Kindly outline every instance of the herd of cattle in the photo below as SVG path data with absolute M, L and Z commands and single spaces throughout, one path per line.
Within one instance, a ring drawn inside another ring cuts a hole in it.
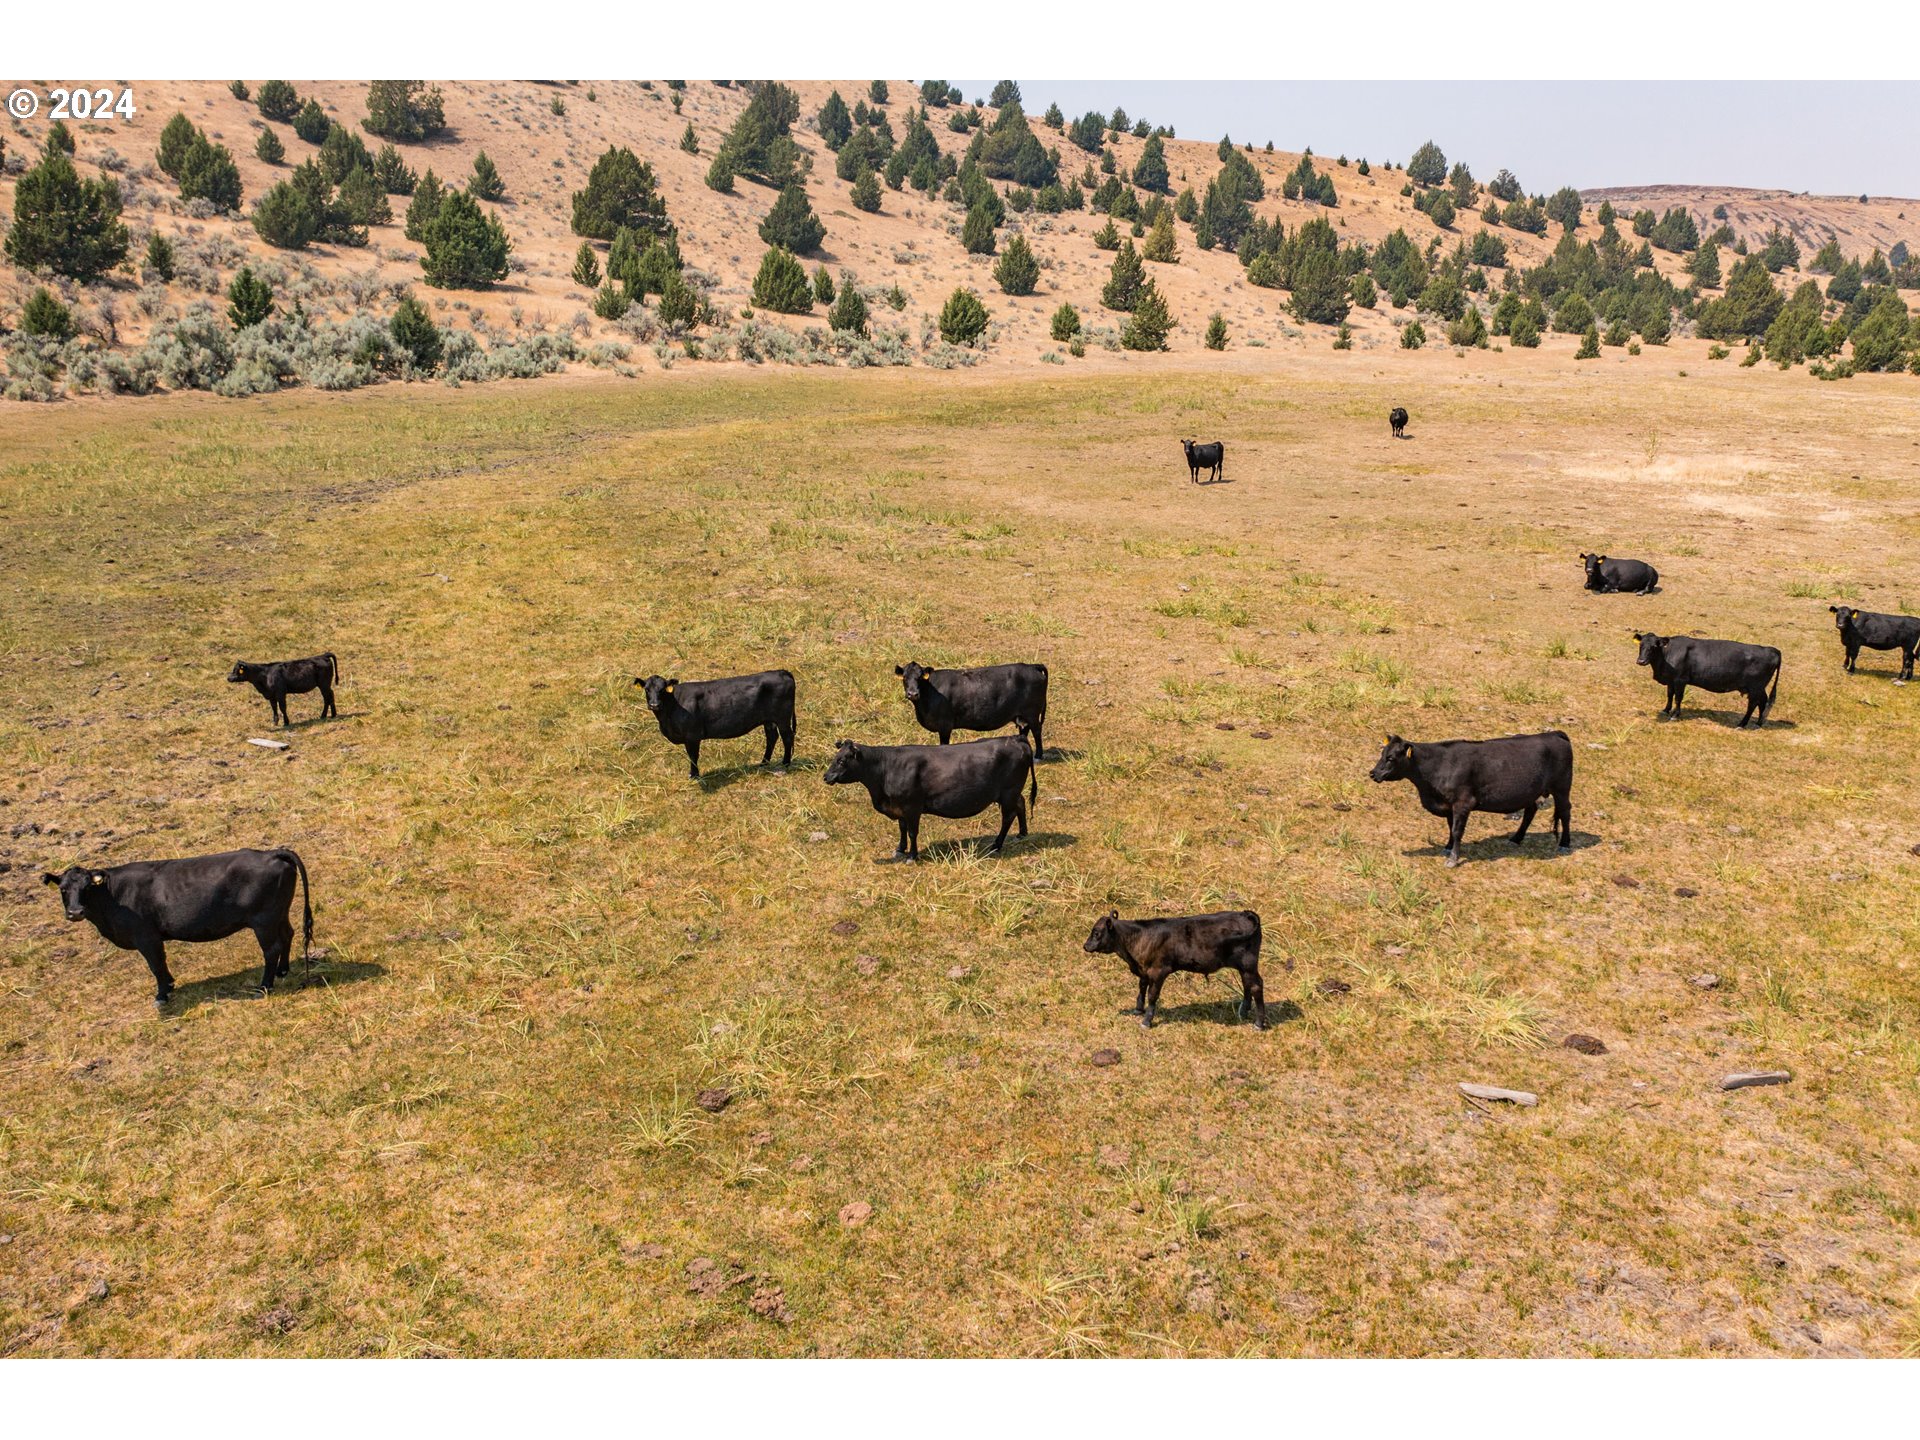
M 915 661 L 894 667 L 917 722 L 938 744 L 873 746 L 840 739 L 824 775 L 825 784 L 864 786 L 874 809 L 898 825 L 895 860 L 918 862 L 921 818 L 970 819 L 998 803 L 1001 823 L 989 853 L 999 853 L 1014 825 L 1025 838 L 1043 750 L 1050 673 L 1044 663 L 934 668 Z M 168 941 L 214 941 L 251 929 L 262 948 L 262 992 L 290 972 L 294 880 L 302 887 L 305 947 L 311 949 L 313 920 L 304 862 L 282 847 L 46 873 L 43 882 L 59 889 L 68 921 L 90 921 L 107 941 L 145 957 L 156 982 L 156 1003 L 164 1005 L 175 987 L 164 953 Z M 1467 820 L 1473 812 L 1520 816 L 1510 842 L 1521 845 L 1542 801 L 1552 800 L 1552 830 L 1560 852 L 1571 850 L 1572 742 L 1558 730 L 1531 735 L 1421 743 L 1390 735 L 1369 777 L 1375 782 L 1410 781 L 1424 810 L 1449 822 L 1446 863 L 1457 866 Z M 1252 910 L 1129 921 L 1113 911 L 1096 922 L 1084 949 L 1120 956 L 1139 983 L 1136 1013 L 1151 1028 L 1163 983 L 1175 972 L 1238 971 L 1244 990 L 1239 1016 L 1267 1026 L 1259 963 L 1262 923 Z M 687 751 L 690 777 L 698 780 L 701 745 L 763 731 L 767 766 L 779 741 L 783 767 L 792 763 L 797 724 L 796 677 L 783 669 L 700 682 L 653 675 L 635 680 L 663 738 Z M 1778 694 L 1782 652 L 1771 646 L 1637 631 L 1638 659 L 1667 689 L 1660 719 L 1678 719 L 1687 688 L 1743 695 L 1747 707 L 1736 728 L 1764 726 Z M 334 714 L 339 662 L 329 653 L 295 661 L 235 664 L 228 681 L 250 683 L 267 699 L 275 722 L 290 724 L 286 697 L 321 691 L 323 718 Z M 1844 668 L 1852 674 L 1861 648 L 1902 652 L 1898 684 L 1911 680 L 1920 618 L 1830 606 L 1845 653 Z M 1645 562 L 1582 553 L 1588 591 L 1648 595 L 1659 586 L 1658 572 Z M 1202 468 L 1219 478 L 1225 445 L 1181 441 L 1195 483 Z M 955 731 L 988 732 L 1012 725 L 1017 734 L 951 744 Z M 1396 406 L 1389 419 L 1395 438 L 1404 436 L 1407 412 Z

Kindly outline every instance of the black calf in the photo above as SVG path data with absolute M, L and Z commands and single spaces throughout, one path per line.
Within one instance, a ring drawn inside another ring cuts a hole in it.
M 286 704 L 286 696 L 320 690 L 323 703 L 321 718 L 338 715 L 333 690 L 339 681 L 337 660 L 331 652 L 319 656 L 289 661 L 262 663 L 240 661 L 235 664 L 228 677 L 229 683 L 250 683 L 268 700 L 273 718 L 278 723 L 291 725 Z
M 1112 911 L 1097 921 L 1084 947 L 1087 952 L 1119 954 L 1138 981 L 1137 1005 L 1127 1013 L 1141 1015 L 1143 1027 L 1152 1028 L 1162 987 L 1169 976 L 1177 972 L 1208 974 L 1229 966 L 1240 973 L 1243 991 L 1237 1017 L 1246 1019 L 1251 1009 L 1257 1028 L 1267 1029 L 1263 982 L 1258 967 L 1262 938 L 1261 918 L 1253 911 L 1219 912 L 1195 916 L 1129 921 Z

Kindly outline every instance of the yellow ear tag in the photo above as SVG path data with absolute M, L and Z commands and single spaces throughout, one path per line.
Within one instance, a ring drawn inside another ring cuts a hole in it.
M 91 877 L 90 883 L 95 886 L 103 884 L 104 880 L 104 876 L 97 873 Z

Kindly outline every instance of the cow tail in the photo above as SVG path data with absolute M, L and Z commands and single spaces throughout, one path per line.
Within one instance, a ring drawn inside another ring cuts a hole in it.
M 1780 676 L 1784 663 L 1784 656 L 1777 665 L 1767 700 L 1769 712 L 1772 707 L 1777 694 Z
M 1029 741 L 1026 746 L 1028 753 L 1028 765 L 1030 785 L 1029 794 L 1030 805 L 1037 801 L 1037 762 L 1033 744 Z
M 291 859 L 297 869 L 302 887 L 303 911 L 303 964 L 305 968 L 305 978 L 310 980 L 313 925 L 313 914 L 310 901 L 310 886 L 307 871 L 301 858 L 293 849 L 283 847 L 277 853 Z
M 325 657 L 329 662 L 332 674 L 332 684 L 336 686 L 340 684 L 340 675 L 337 657 L 331 652 L 327 652 Z

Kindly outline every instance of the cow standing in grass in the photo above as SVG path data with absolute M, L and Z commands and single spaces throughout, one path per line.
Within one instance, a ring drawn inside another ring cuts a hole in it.
M 1413 784 L 1425 810 L 1450 822 L 1446 864 L 1451 867 L 1461 864 L 1459 850 L 1469 814 L 1477 811 L 1503 814 L 1521 813 L 1520 825 L 1510 839 L 1515 846 L 1521 844 L 1543 798 L 1553 798 L 1553 824 L 1562 853 L 1571 849 L 1570 791 L 1573 773 L 1573 751 L 1567 734 L 1557 731 L 1477 741 L 1410 742 L 1390 735 L 1370 777 L 1375 784 L 1406 779 Z
M 317 656 L 282 662 L 236 662 L 228 677 L 229 683 L 251 683 L 269 703 L 272 721 L 291 726 L 286 703 L 287 695 L 309 693 L 317 688 L 321 693 L 323 706 L 320 718 L 337 717 L 338 713 L 333 691 L 340 679 L 337 658 L 331 652 Z
M 1690 684 L 1715 693 L 1740 692 L 1746 697 L 1747 709 L 1735 728 L 1744 728 L 1757 714 L 1756 729 L 1764 725 L 1776 698 L 1782 662 L 1781 652 L 1775 647 L 1687 636 L 1663 637 L 1650 632 L 1634 633 L 1640 646 L 1637 663 L 1651 668 L 1656 679 L 1668 688 L 1660 719 L 1678 719 L 1686 689 Z
M 1216 481 L 1221 478 L 1224 458 L 1224 442 L 1197 443 L 1191 440 L 1181 441 L 1190 471 L 1190 478 L 1193 483 L 1200 484 L 1200 470 L 1209 470 L 1209 481 Z
M 867 788 L 874 810 L 896 820 L 900 835 L 893 859 L 918 862 L 918 824 L 925 813 L 946 818 L 970 818 L 998 802 L 1002 825 L 988 852 L 998 854 L 1016 820 L 1022 837 L 1028 834 L 1028 802 L 1038 798 L 1033 751 L 1023 737 L 997 737 L 954 745 L 869 746 L 842 739 L 823 778 L 827 785 L 860 784 Z M 1023 780 L 1029 788 L 1025 799 L 1021 794 Z
M 912 662 L 895 666 L 920 727 L 938 735 L 941 744 L 946 745 L 955 729 L 990 731 L 1012 724 L 1031 736 L 1036 758 L 1044 752 L 1043 732 L 1047 708 L 1049 673 L 1044 664 L 1008 664 L 969 668 L 938 669 Z
M 777 736 L 783 744 L 782 767 L 791 765 L 796 724 L 794 675 L 784 670 L 699 682 L 684 682 L 655 675 L 632 682 L 644 688 L 646 701 L 664 738 L 685 748 L 689 758 L 690 778 L 700 779 L 699 759 L 701 744 L 707 740 L 740 738 L 757 726 L 764 730 L 765 748 L 761 765 L 770 764 Z
M 1248 910 L 1161 919 L 1123 920 L 1115 910 L 1097 920 L 1083 948 L 1089 953 L 1112 953 L 1122 958 L 1138 981 L 1137 1005 L 1125 1013 L 1141 1015 L 1143 1028 L 1152 1028 L 1163 984 L 1175 972 L 1210 974 L 1226 967 L 1239 972 L 1243 991 L 1237 1014 L 1244 1021 L 1251 1013 L 1258 1029 L 1267 1029 L 1263 982 L 1258 967 L 1263 934 L 1259 915 Z
M 1845 652 L 1844 669 L 1850 674 L 1855 672 L 1857 656 L 1861 648 L 1885 651 L 1897 649 L 1901 652 L 1901 669 L 1894 683 L 1903 684 L 1912 679 L 1916 647 L 1920 645 L 1920 617 L 1866 612 L 1846 606 L 1830 606 Z
M 128 863 L 99 870 L 75 866 L 60 874 L 44 873 L 42 883 L 59 889 L 68 922 L 90 921 L 113 946 L 142 953 L 156 982 L 156 1004 L 165 1004 L 175 985 L 166 962 L 167 941 L 202 942 L 224 939 L 244 929 L 253 930 L 265 960 L 260 992 L 271 991 L 276 978 L 288 975 L 293 934 L 290 913 L 296 877 L 303 892 L 304 947 L 311 949 L 313 922 L 306 868 L 296 852 L 282 848 L 267 851 L 246 850 L 182 859 Z
M 1396 406 L 1391 409 L 1389 418 L 1392 437 L 1398 439 L 1406 439 L 1405 428 L 1410 417 L 1407 410 L 1403 407 Z

